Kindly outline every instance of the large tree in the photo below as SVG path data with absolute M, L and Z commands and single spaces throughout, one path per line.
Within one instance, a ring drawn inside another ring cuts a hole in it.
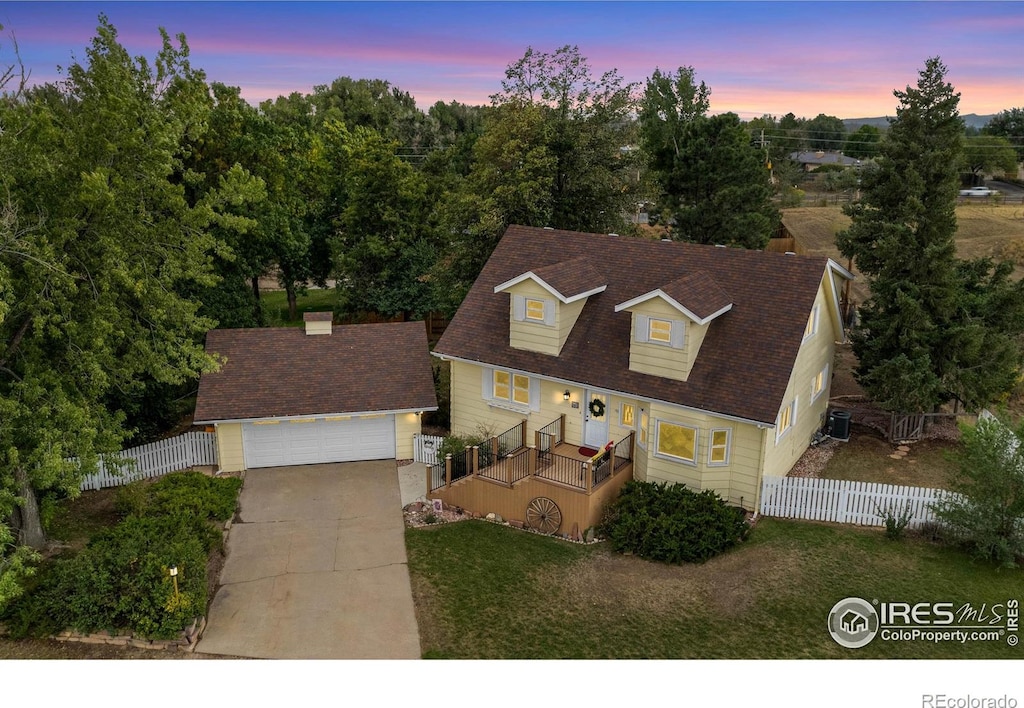
M 436 258 L 426 219 L 426 185 L 421 175 L 395 154 L 395 143 L 369 128 L 358 127 L 350 133 L 341 122 L 329 122 L 323 127 L 330 135 L 327 145 L 337 182 L 343 194 L 339 202 L 345 205 L 335 219 L 335 234 L 331 240 L 334 250 L 334 269 L 343 308 L 351 312 L 370 311 L 387 316 L 422 317 L 431 307 L 426 276 Z
M 1008 139 L 1013 145 L 1016 151 L 1018 163 L 1024 162 L 1024 107 L 1006 109 L 993 117 L 983 129 L 983 134 L 1003 137 Z
M 772 189 L 767 157 L 759 138 L 753 142 L 747 128 L 731 113 L 707 118 L 710 91 L 704 83 L 697 84 L 692 67 L 680 67 L 677 72 L 664 74 L 657 70 L 648 80 L 639 113 L 641 142 L 654 178 L 660 189 L 659 209 L 662 220 L 671 225 L 672 238 L 700 243 L 730 244 L 751 248 L 762 248 L 774 232 L 779 214 L 771 202 Z
M 803 126 L 806 133 L 809 146 L 812 150 L 833 151 L 838 151 L 842 149 L 847 132 L 844 124 L 840 118 L 819 113 L 815 118 L 807 121 Z
M 955 208 L 963 146 L 963 124 L 958 112 L 959 95 L 945 79 L 946 68 L 938 58 L 927 59 L 916 86 L 893 92 L 901 103 L 881 147 L 877 169 L 864 173 L 863 200 L 845 209 L 853 221 L 850 229 L 837 235 L 837 245 L 845 256 L 855 258 L 858 269 L 867 276 L 872 298 L 861 308 L 860 326 L 853 333 L 854 350 L 859 360 L 856 377 L 878 403 L 890 410 L 929 411 L 955 397 L 972 407 L 984 404 L 1013 384 L 1021 359 L 1018 338 L 1024 326 L 1021 288 L 1008 282 L 1008 268 L 983 261 L 963 263 L 955 255 L 956 214 Z
M 183 282 L 211 283 L 210 254 L 218 247 L 210 228 L 216 223 L 227 228 L 234 217 L 221 210 L 225 194 L 214 190 L 191 202 L 184 185 L 198 177 L 182 169 L 183 148 L 205 129 L 211 105 L 203 74 L 191 68 L 183 35 L 174 43 L 166 33 L 155 61 L 131 57 L 118 42 L 116 31 L 103 17 L 83 63 L 71 64 L 65 81 L 20 95 L 5 95 L 0 103 L 0 188 L 5 206 L 0 245 L 0 465 L 0 519 L 11 518 L 23 544 L 40 545 L 44 540 L 35 505 L 40 493 L 76 494 L 81 475 L 93 469 L 99 454 L 116 451 L 127 434 L 122 412 L 105 405 L 112 391 L 130 395 L 147 378 L 170 385 L 193 379 L 216 364 L 202 349 L 202 335 L 215 323 L 197 314 L 198 305 L 178 295 Z
M 634 211 L 636 178 L 629 155 L 621 150 L 627 145 L 629 116 L 633 108 L 632 85 L 625 82 L 615 69 L 594 77 L 589 64 L 576 47 L 566 45 L 549 54 L 528 49 L 524 56 L 507 68 L 501 91 L 492 97 L 492 103 L 504 118 L 517 122 L 514 112 L 525 111 L 539 114 L 543 129 L 535 132 L 536 141 L 528 149 L 544 151 L 551 159 L 546 181 L 550 182 L 550 220 L 546 223 L 529 223 L 533 225 L 596 232 L 620 231 L 626 228 L 626 216 Z M 499 131 L 495 138 L 499 140 L 504 121 L 500 119 L 489 125 L 488 131 Z
M 1012 176 L 1016 176 L 1017 156 L 1012 143 L 1006 137 L 982 134 L 965 138 L 964 157 L 963 169 L 971 174 L 974 183 L 979 185 L 986 173 L 1000 172 L 1007 173 Z

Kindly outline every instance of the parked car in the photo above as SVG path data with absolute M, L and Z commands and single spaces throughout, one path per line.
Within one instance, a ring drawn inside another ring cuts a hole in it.
M 987 197 L 999 194 L 998 191 L 982 186 L 959 190 L 959 196 L 972 197 Z

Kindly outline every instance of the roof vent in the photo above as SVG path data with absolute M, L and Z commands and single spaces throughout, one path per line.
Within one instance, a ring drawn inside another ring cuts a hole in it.
M 672 240 L 669 238 L 662 238 L 661 241 L 664 242 L 670 243 Z
M 791 251 L 787 251 L 786 250 L 785 255 L 797 255 L 795 252 Z
M 612 236 L 616 237 L 620 235 L 619 234 L 612 232 L 611 232 L 607 235 Z
M 303 316 L 306 335 L 332 335 L 333 312 L 306 312 Z
M 554 230 L 554 228 L 549 226 L 546 226 L 542 228 L 545 230 Z
M 726 248 L 726 245 L 722 244 L 715 244 L 715 247 L 718 248 Z

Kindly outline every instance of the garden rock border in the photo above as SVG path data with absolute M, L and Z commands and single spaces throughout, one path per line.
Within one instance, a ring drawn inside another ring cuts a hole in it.
M 194 619 L 190 626 L 181 632 L 178 638 L 166 640 L 150 639 L 143 638 L 132 635 L 114 635 L 106 631 L 89 634 L 84 634 L 68 630 L 59 633 L 53 636 L 55 640 L 63 642 L 75 642 L 89 644 L 95 644 L 118 645 L 145 649 L 194 652 L 198 642 L 206 626 L 206 619 L 204 615 Z

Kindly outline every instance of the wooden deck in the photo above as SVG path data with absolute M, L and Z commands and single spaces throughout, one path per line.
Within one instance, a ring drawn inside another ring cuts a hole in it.
M 527 508 L 538 498 L 550 499 L 556 505 L 561 515 L 561 523 L 554 531 L 563 534 L 581 533 L 599 523 L 606 503 L 616 496 L 625 482 L 632 478 L 633 435 L 616 445 L 616 456 L 607 456 L 593 465 L 591 457 L 579 453 L 579 445 L 560 443 L 551 451 L 542 451 L 533 446 L 521 448 L 499 459 L 481 459 L 478 450 L 459 473 L 449 468 L 442 479 L 428 468 L 428 497 L 483 515 L 494 512 L 510 522 L 527 523 Z

